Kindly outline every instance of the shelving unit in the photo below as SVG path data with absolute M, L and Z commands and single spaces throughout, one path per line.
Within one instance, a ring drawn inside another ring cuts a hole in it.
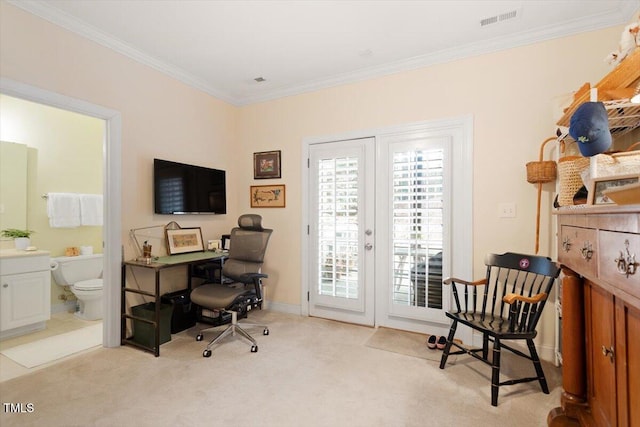
M 576 93 L 570 106 L 565 110 L 564 114 L 557 123 L 559 140 L 574 141 L 568 133 L 571 117 L 578 107 L 585 102 L 592 101 L 592 89 L 597 89 L 597 101 L 603 102 L 608 113 L 610 130 L 614 139 L 630 132 L 640 127 L 640 105 L 629 102 L 640 84 L 640 49 L 636 49 L 633 53 L 626 58 L 614 69 L 592 87 L 589 83 L 585 83 Z

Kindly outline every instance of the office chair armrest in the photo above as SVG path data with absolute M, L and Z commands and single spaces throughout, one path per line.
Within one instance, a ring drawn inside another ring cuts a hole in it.
M 267 274 L 259 273 L 247 273 L 243 274 L 237 278 L 241 283 L 248 284 L 256 283 L 259 279 L 263 278 L 267 278 L 268 276 Z
M 548 295 L 545 293 L 540 293 L 535 295 L 531 297 L 522 296 L 517 294 L 509 293 L 503 297 L 503 301 L 508 304 L 512 304 L 517 301 L 519 301 L 531 304 L 535 304 L 546 299 Z
M 456 278 L 451 277 L 444 279 L 443 284 L 448 285 L 455 283 L 465 285 L 478 286 L 485 285 L 487 282 L 486 278 L 485 278 L 471 282 Z

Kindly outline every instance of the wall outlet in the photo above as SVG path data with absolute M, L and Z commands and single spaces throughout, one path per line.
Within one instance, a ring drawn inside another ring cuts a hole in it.
M 506 203 L 500 203 L 499 206 L 499 215 L 497 215 L 501 218 L 515 218 L 516 216 L 516 204 L 513 202 L 510 202 Z

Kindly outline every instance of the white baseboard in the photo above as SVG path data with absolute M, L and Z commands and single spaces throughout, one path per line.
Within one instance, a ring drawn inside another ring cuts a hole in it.
M 265 300 L 263 304 L 265 309 L 289 314 L 301 315 L 301 309 L 300 305 L 282 303 Z

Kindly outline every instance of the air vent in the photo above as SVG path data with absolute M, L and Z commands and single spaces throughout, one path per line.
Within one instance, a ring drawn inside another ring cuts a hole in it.
M 262 77 L 258 77 L 254 78 L 255 81 L 259 83 L 267 81 L 266 80 L 266 79 Z
M 502 22 L 516 18 L 519 16 L 518 10 L 512 10 L 512 11 L 504 13 L 494 16 L 482 19 L 480 22 L 481 27 L 483 27 L 501 22 Z

